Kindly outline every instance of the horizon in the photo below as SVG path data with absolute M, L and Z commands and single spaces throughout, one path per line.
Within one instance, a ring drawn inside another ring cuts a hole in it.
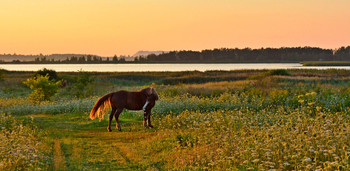
M 335 48 L 326 48 L 310 46 L 304 46 L 288 47 L 284 46 L 278 47 L 267 47 L 253 48 L 247 47 L 241 48 L 235 47 L 227 48 L 229 47 L 214 48 L 210 49 L 194 50 L 172 50 L 168 51 L 158 50 L 140 50 L 134 53 L 133 54 L 133 55 L 126 55 L 120 54 L 122 55 L 117 55 L 117 57 L 139 57 L 137 56 L 133 56 L 136 54 L 140 52 L 161 52 L 161 51 L 166 53 L 174 51 L 196 51 L 200 52 L 205 50 L 224 49 L 222 48 L 233 49 L 237 49 L 235 48 L 242 49 L 246 48 L 255 49 L 266 49 L 270 48 L 274 49 L 287 48 L 300 48 L 307 47 L 325 49 L 334 51 L 342 47 L 350 47 L 350 45 L 345 45 Z M 77 53 L 59 53 L 45 54 L 41 53 L 35 54 L 29 54 L 11 53 L 1 53 L 0 51 L 0 55 L 14 55 L 33 56 L 37 56 L 41 55 L 45 56 L 56 55 L 89 55 L 96 56 L 104 58 L 107 58 L 114 57 L 114 55 L 110 56 L 102 56 L 98 54 Z
M 140 51 L 172 51 L 187 50 L 200 51 L 205 49 L 224 48 L 243 48 L 248 47 L 254 49 L 262 48 L 301 47 L 309 46 L 330 49 L 334 49 L 344 46 L 350 45 L 350 11 L 346 8 L 350 7 L 350 1 L 342 0 L 331 1 L 327 0 L 317 0 L 284 2 L 252 0 L 240 1 L 219 0 L 214 2 L 197 0 L 189 1 L 180 0 L 175 2 L 153 0 L 117 1 L 104 0 L 100 1 L 94 0 L 77 0 L 73 2 L 66 0 L 55 0 L 49 1 L 39 0 L 34 3 L 21 0 L 6 0 L 0 2 L 0 18 L 4 27 L 0 27 L 0 53 L 13 54 L 13 53 L 26 55 L 33 54 L 89 54 L 107 57 L 118 55 L 131 56 Z

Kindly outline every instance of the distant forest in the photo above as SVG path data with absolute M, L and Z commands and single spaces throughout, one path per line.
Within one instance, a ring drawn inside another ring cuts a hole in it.
M 350 46 L 346 47 L 342 47 L 335 50 L 329 49 L 325 49 L 314 47 L 293 47 L 271 48 L 267 48 L 255 49 L 247 48 L 241 49 L 237 48 L 233 49 L 225 48 L 209 50 L 195 51 L 173 51 L 166 53 L 156 55 L 152 54 L 145 57 L 138 57 L 133 60 L 139 62 L 232 62 L 236 63 L 245 62 L 291 62 L 314 61 L 350 61 Z
M 87 63 L 85 64 L 94 63 L 121 63 L 126 62 L 126 57 L 124 56 L 116 57 L 118 56 L 110 57 L 102 57 L 94 55 L 90 55 L 68 54 L 61 54 L 45 55 L 39 54 L 41 55 L 20 55 L 2 54 L 4 55 L 0 55 L 0 63 L 27 64 L 45 64 L 56 63 L 61 64 L 59 63 L 66 64 L 80 64 Z
M 65 54 L 65 59 L 48 58 L 48 56 L 40 55 L 36 56 L 32 61 L 16 59 L 18 60 L 6 61 L 0 59 L 0 63 L 80 63 L 146 63 L 207 63 L 218 62 L 241 63 L 250 62 L 254 63 L 265 62 L 288 62 L 319 61 L 350 61 L 350 46 L 334 49 L 325 49 L 314 47 L 293 47 L 271 48 L 263 48 L 257 49 L 245 48 L 241 49 L 237 48 L 232 49 L 228 48 L 224 48 L 198 51 L 190 51 L 186 50 L 178 51 L 172 51 L 155 55 L 157 54 L 152 54 L 145 56 L 136 56 L 133 61 L 126 61 L 124 56 L 116 57 L 118 56 L 110 57 L 102 57 L 91 55 L 83 55 L 75 56 L 73 55 L 69 57 Z

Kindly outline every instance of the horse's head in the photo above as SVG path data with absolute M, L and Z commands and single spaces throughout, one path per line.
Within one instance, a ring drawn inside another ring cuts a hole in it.
M 142 89 L 141 92 L 142 93 L 144 93 L 147 97 L 147 99 L 154 100 L 158 100 L 159 98 L 157 92 L 156 93 L 155 88 L 151 87 L 147 87 L 149 88 Z

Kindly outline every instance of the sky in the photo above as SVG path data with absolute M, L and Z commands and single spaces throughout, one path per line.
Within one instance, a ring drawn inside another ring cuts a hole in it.
M 350 46 L 350 0 L 201 0 L 36 0 L 32 1 L 24 0 L 0 0 L 0 53 L 33 54 L 76 53 L 106 56 L 121 55 L 132 55 L 140 50 L 162 50 L 166 51 L 177 50 L 198 50 L 218 48 L 245 48 L 309 46 L 334 49 L 343 46 Z

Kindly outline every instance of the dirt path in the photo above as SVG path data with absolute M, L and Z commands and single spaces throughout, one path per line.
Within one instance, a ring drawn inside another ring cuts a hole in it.
M 121 119 L 123 129 L 123 133 L 114 128 L 113 132 L 107 132 L 106 128 L 107 124 L 105 120 L 101 122 L 78 118 L 78 116 L 65 114 L 63 115 L 31 115 L 40 128 L 50 131 L 50 137 L 53 142 L 53 166 L 54 170 L 94 170 L 98 169 L 107 170 L 119 170 L 152 169 L 150 170 L 158 169 L 150 167 L 148 163 L 145 162 L 149 156 L 143 152 L 142 145 L 146 143 L 151 138 L 157 134 L 152 130 L 144 130 L 140 121 L 127 119 Z
M 53 166 L 55 171 L 62 170 L 67 170 L 65 164 L 65 156 L 64 158 L 63 153 L 61 149 L 61 145 L 59 141 L 59 139 L 55 139 L 53 147 Z

